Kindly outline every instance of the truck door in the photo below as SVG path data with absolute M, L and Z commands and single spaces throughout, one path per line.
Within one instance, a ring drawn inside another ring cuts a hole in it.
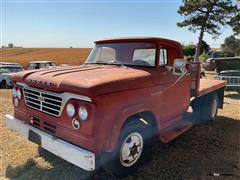
M 176 50 L 172 47 L 161 47 L 159 51 L 160 51 L 159 64 L 158 63 L 159 68 L 157 68 L 157 73 L 154 77 L 155 89 L 153 95 L 154 100 L 159 104 L 155 106 L 156 113 L 161 122 L 168 122 L 178 120 L 181 116 L 189 107 L 190 91 L 191 80 L 190 76 L 185 76 L 180 79 L 179 80 L 180 76 L 173 74 L 169 69 L 171 65 L 169 62 L 169 58 L 177 58 Z M 176 53 L 174 55 L 169 53 Z

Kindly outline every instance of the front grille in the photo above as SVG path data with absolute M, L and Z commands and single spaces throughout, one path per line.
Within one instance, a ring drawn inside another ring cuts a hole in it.
M 51 92 L 38 89 L 25 87 L 23 90 L 25 101 L 25 102 L 27 106 L 32 108 L 46 113 L 54 116 L 58 117 L 60 116 L 62 104 L 63 100 L 61 96 L 56 93 Z
M 232 76 L 219 76 L 221 80 L 223 80 L 227 81 L 228 84 L 234 84 L 232 85 L 239 84 L 240 84 L 240 77 Z

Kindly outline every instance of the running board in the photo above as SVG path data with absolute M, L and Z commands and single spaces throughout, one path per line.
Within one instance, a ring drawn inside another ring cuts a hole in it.
M 167 143 L 174 139 L 181 134 L 185 132 L 193 126 L 193 124 L 189 119 L 185 116 L 184 120 L 182 120 L 178 122 L 173 125 L 161 130 L 160 134 L 160 138 L 162 143 Z

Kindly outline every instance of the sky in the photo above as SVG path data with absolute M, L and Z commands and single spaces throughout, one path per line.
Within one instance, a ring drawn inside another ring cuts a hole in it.
M 198 34 L 188 31 L 187 28 L 180 28 L 175 25 L 184 19 L 176 12 L 183 1 L 179 0 L 157 0 L 141 1 L 137 0 L 119 1 L 115 0 L 95 1 L 68 0 L 63 1 L 49 0 L 37 0 L 33 1 L 25 0 L 1 0 L 1 45 L 6 45 L 13 42 L 15 46 L 30 47 L 92 47 L 95 40 L 105 38 L 114 37 L 137 36 L 155 36 L 173 39 L 185 44 L 197 42 Z M 225 38 L 231 35 L 233 31 L 228 27 L 221 28 L 222 34 L 217 40 L 213 40 L 211 36 L 206 34 L 204 40 L 212 47 L 218 47 L 223 43 Z

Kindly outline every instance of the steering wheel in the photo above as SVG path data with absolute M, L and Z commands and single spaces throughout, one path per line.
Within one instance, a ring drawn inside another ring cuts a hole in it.
M 142 60 L 134 60 L 134 65 L 136 62 L 136 65 L 140 65 L 149 66 L 151 65 L 147 62 Z

